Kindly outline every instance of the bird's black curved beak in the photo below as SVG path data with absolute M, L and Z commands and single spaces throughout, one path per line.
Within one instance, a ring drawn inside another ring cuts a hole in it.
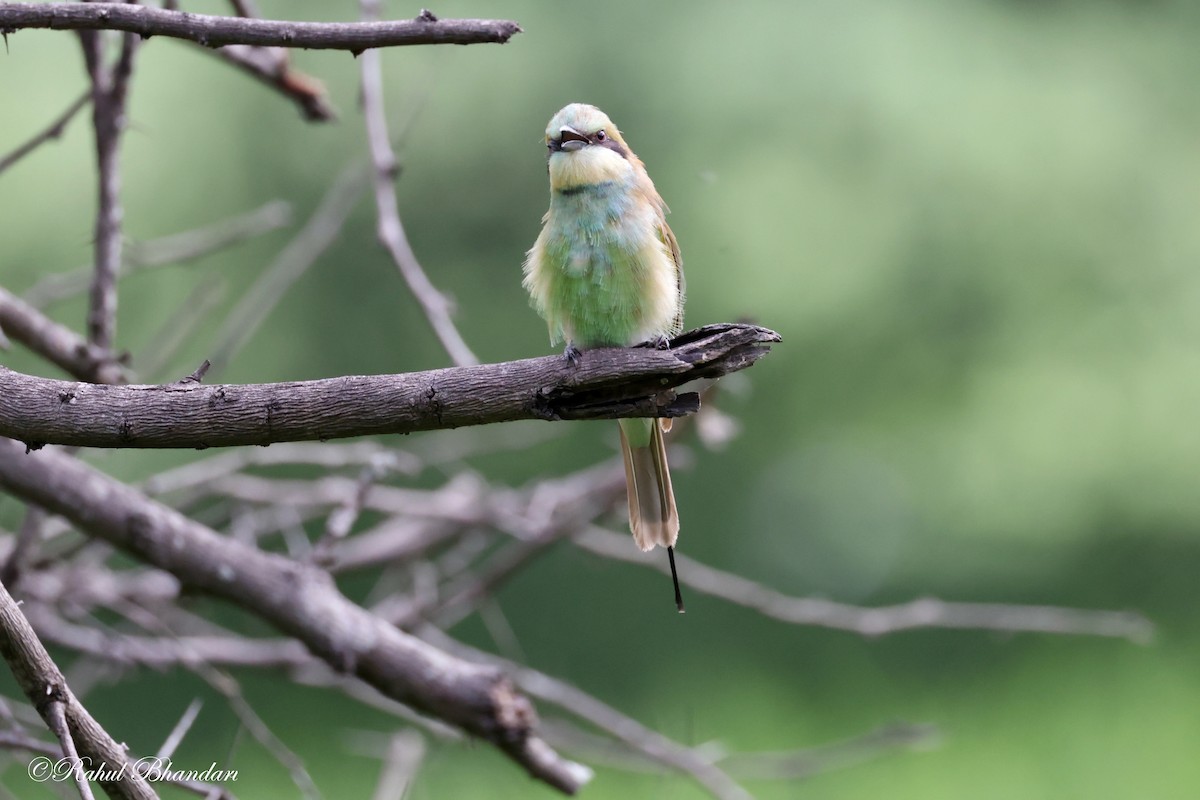
M 559 151 L 575 151 L 585 146 L 589 143 L 589 139 L 585 136 L 572 128 L 564 126 L 560 131 L 560 136 L 552 141 L 552 149 Z

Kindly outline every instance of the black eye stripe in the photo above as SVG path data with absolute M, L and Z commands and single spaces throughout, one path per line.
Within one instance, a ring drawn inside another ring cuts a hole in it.
M 597 146 L 612 150 L 623 158 L 628 158 L 628 151 L 619 143 L 613 139 L 606 139 L 601 141 L 597 141 L 596 146 Z

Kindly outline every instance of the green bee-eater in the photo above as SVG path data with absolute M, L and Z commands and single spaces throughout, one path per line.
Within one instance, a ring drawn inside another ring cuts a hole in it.
M 551 196 L 542 231 L 526 257 L 523 280 L 535 308 L 548 322 L 552 344 L 567 341 L 566 356 L 574 361 L 579 348 L 634 345 L 651 340 L 664 347 L 668 338 L 681 332 L 684 295 L 682 261 L 677 241 L 665 220 L 666 207 L 642 164 L 609 118 L 595 106 L 575 103 L 560 110 L 550 121 L 545 132 Z M 673 550 L 680 528 L 662 434 L 671 427 L 668 419 L 621 419 L 621 444 L 627 480 L 630 525 L 636 544 L 644 551 L 659 545 L 666 547 L 674 576 Z M 683 610 L 676 579 L 676 603 Z

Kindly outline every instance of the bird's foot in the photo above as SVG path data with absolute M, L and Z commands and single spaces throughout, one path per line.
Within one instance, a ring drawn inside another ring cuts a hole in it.
M 573 367 L 578 366 L 582 354 L 581 350 L 574 345 L 574 343 L 568 343 L 563 352 L 563 358 Z
M 668 337 L 662 334 L 659 334 L 648 341 L 657 350 L 670 350 L 670 341 Z

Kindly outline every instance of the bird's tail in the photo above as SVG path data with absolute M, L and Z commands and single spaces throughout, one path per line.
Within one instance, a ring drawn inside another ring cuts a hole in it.
M 630 524 L 636 544 L 645 552 L 657 546 L 674 547 L 679 531 L 679 522 L 667 460 L 662 426 L 659 419 L 620 419 L 621 444 L 627 482 Z

